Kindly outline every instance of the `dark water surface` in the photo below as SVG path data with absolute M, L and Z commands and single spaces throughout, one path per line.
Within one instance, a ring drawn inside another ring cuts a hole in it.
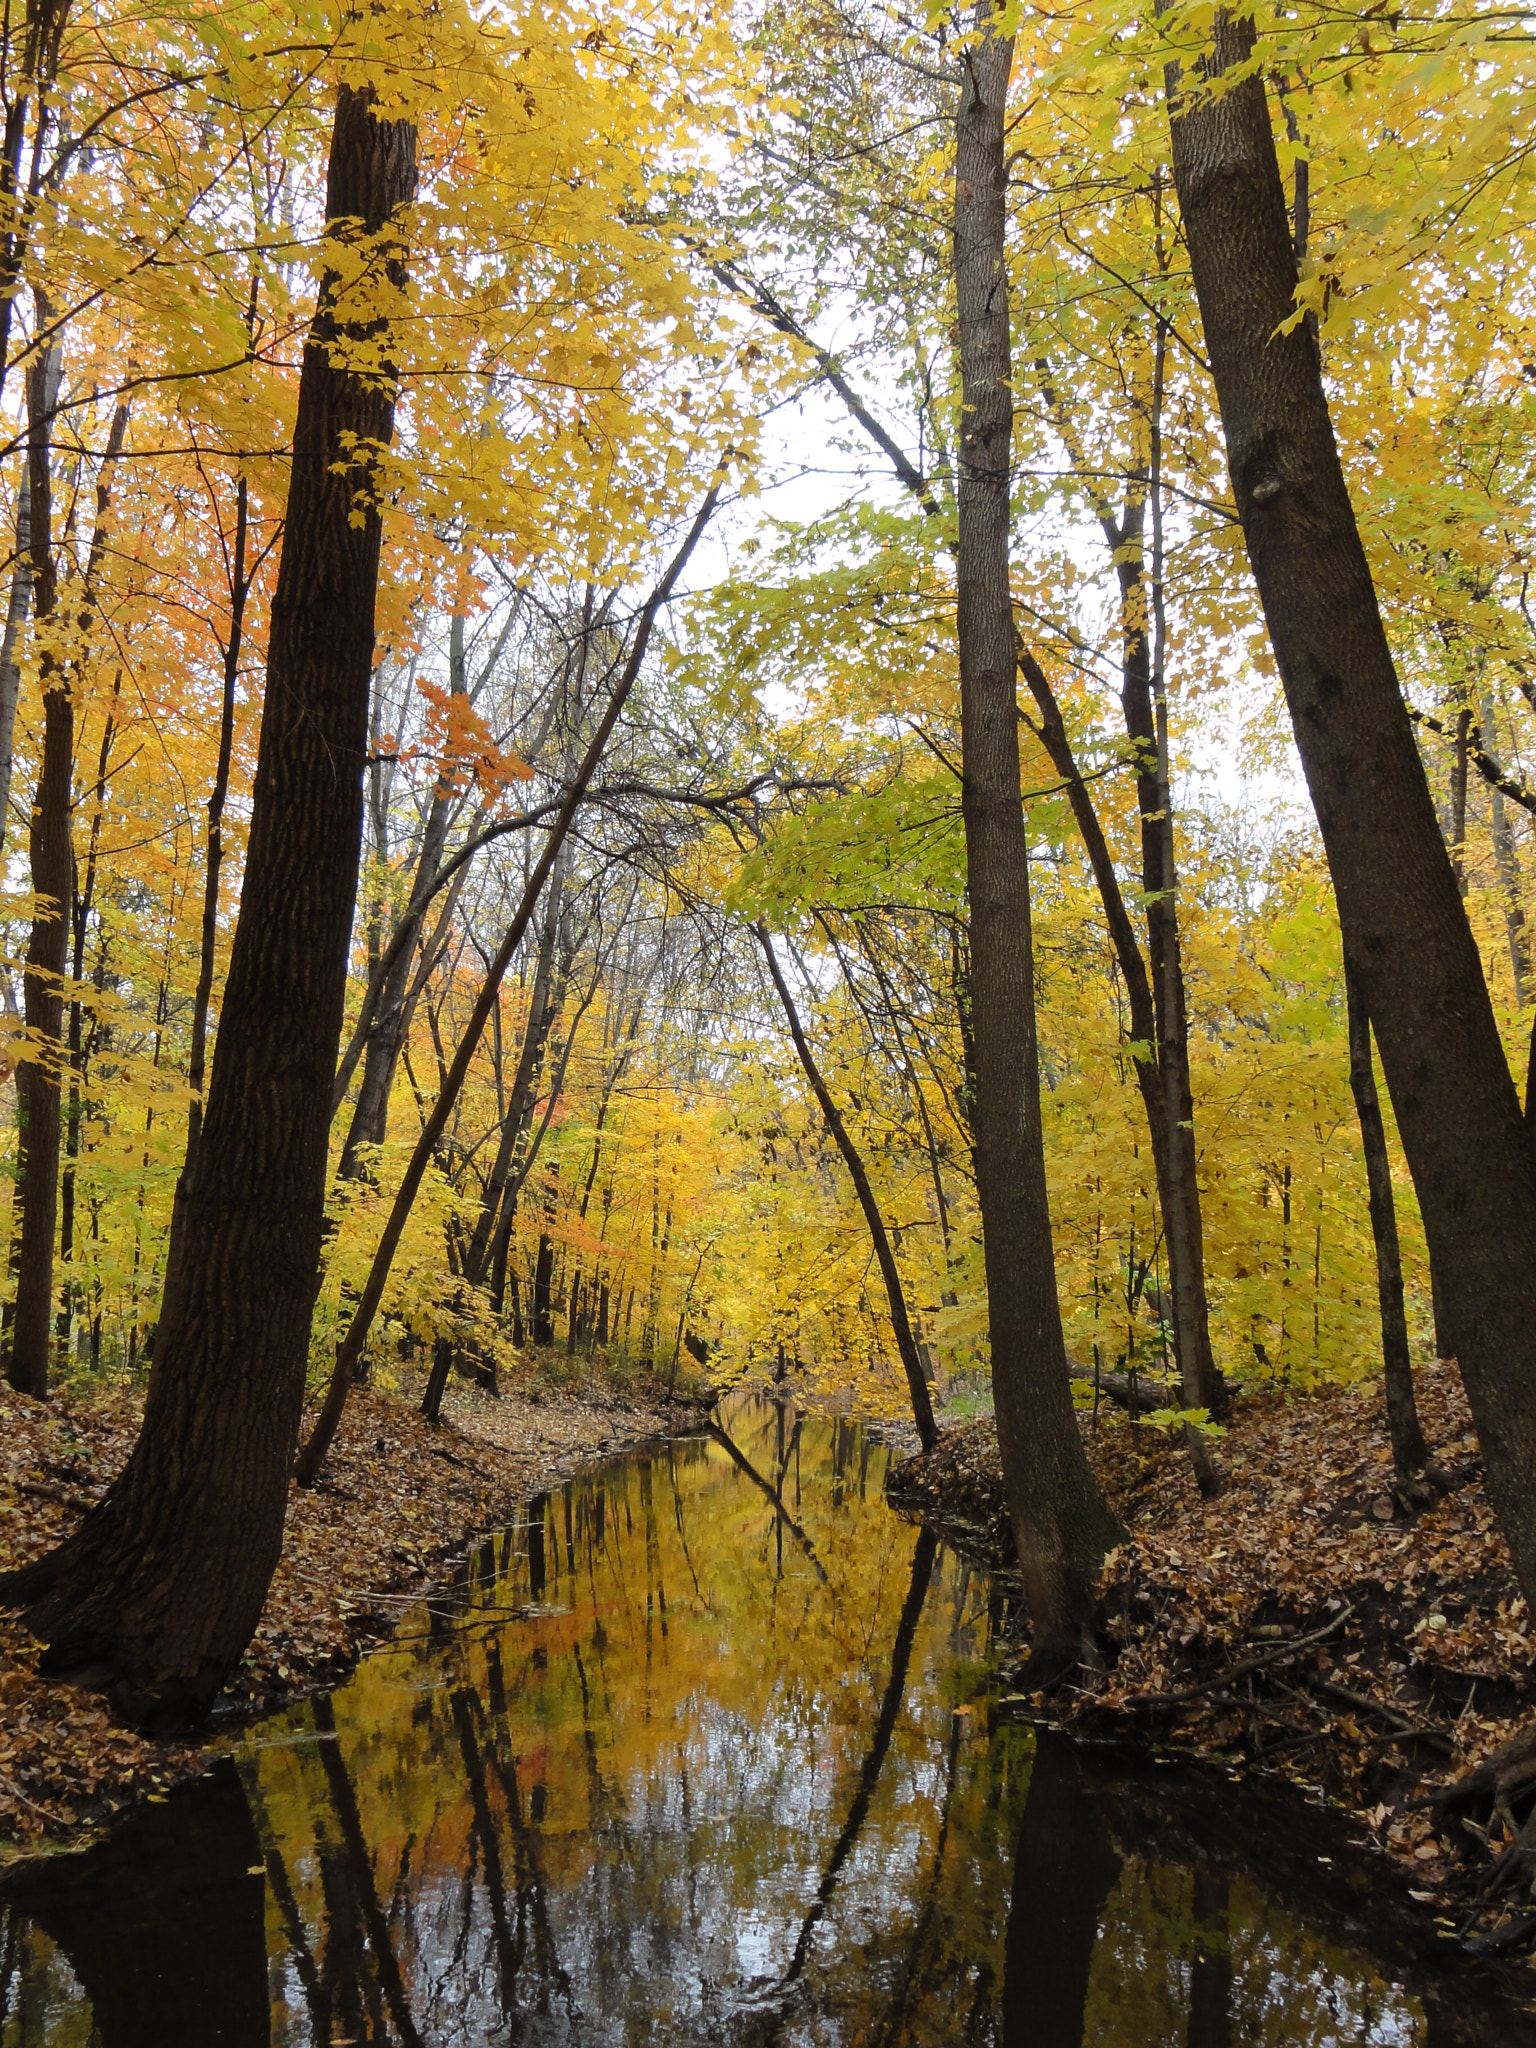
M 999 2043 L 1011 2048 L 1210 2048 L 1536 2042 L 1493 1974 L 1436 1954 L 1428 1925 L 1381 1904 L 1382 1866 L 1353 1855 L 1324 1817 L 1238 1786 L 1079 1758 L 1062 1740 L 996 1722 L 987 1663 L 1002 1616 L 988 1578 L 883 1505 L 887 1452 L 859 1429 L 739 1400 L 727 1416 L 732 1439 L 683 1441 L 614 1461 L 533 1504 L 527 1521 L 475 1553 L 451 1597 L 406 1613 L 399 1637 L 330 1698 L 257 1725 L 213 1777 L 135 1815 L 102 1846 L 0 1890 L 0 2048 L 159 2048 L 528 2043 Z

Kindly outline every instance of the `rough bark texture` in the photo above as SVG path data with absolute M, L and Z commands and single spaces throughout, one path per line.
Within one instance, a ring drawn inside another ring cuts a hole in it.
M 1098 1564 L 1119 1533 L 1087 1466 L 1071 1398 L 1055 1279 L 1041 1132 L 1026 823 L 1022 811 L 1015 686 L 1017 644 L 1009 581 L 1012 402 L 1005 251 L 1004 114 L 1013 40 L 992 33 L 992 8 L 983 1 L 976 18 L 985 38 L 968 53 L 958 118 L 953 241 L 964 407 L 959 451 L 957 591 L 963 749 L 963 806 L 968 868 L 971 1023 L 975 1057 L 975 1158 L 982 1219 L 999 1445 L 1037 1649 L 1050 1656 L 1075 1649 Z
M 853 1180 L 885 1288 L 894 1334 L 908 1385 L 915 1423 L 923 1450 L 932 1450 L 939 1441 L 922 1360 L 910 1320 L 905 1295 L 886 1227 L 863 1164 L 811 1052 L 792 997 L 777 960 L 766 924 L 760 921 L 753 927 L 788 1023 L 799 1060 L 833 1138 Z
M 44 639 L 40 647 L 39 680 L 45 696 L 43 758 L 30 818 L 29 851 L 35 905 L 24 974 L 24 1010 L 30 1053 L 17 1067 L 18 1169 L 16 1201 L 22 1217 L 7 1377 L 16 1389 L 46 1398 L 52 1318 L 52 1286 L 59 1175 L 63 997 L 74 874 L 71 822 L 74 722 L 67 676 Z M 56 609 L 56 577 L 52 541 L 49 387 L 50 351 L 38 359 L 28 375 L 30 528 L 35 617 L 44 630 Z
M 1169 69 L 1173 156 L 1187 243 L 1224 425 L 1235 496 L 1331 871 L 1345 944 L 1373 1028 L 1422 1212 L 1443 1313 L 1442 1341 L 1459 1360 L 1501 1520 L 1526 1597 L 1536 1595 L 1536 1161 L 1401 694 L 1333 435 L 1315 340 L 1305 321 L 1279 333 L 1294 309 L 1295 259 L 1262 78 L 1252 75 L 1215 96 L 1182 97 L 1177 66 Z M 1253 24 L 1218 16 L 1206 69 L 1218 74 L 1245 62 L 1253 49 Z
M 1385 1130 L 1373 1070 L 1370 1021 L 1353 974 L 1346 963 L 1345 976 L 1352 1091 L 1356 1107 L 1367 1174 L 1369 1206 L 1376 1255 L 1382 1336 L 1386 1408 L 1396 1477 L 1405 1482 L 1419 1477 L 1430 1459 L 1417 1416 L 1405 1313 L 1400 1250 Z
M 183 1277 L 163 1301 L 142 1435 L 121 1478 L 71 1542 L 0 1583 L 2 1597 L 33 1602 L 27 1619 L 48 1641 L 43 1667 L 105 1684 L 123 1715 L 162 1726 L 202 1713 L 237 1662 L 256 1624 L 278 1556 L 302 1397 L 321 1236 L 329 1115 L 360 847 L 362 791 L 380 540 L 367 448 L 389 440 L 394 417 L 390 382 L 351 376 L 342 361 L 350 329 L 377 351 L 378 309 L 341 305 L 328 275 L 303 360 L 283 553 L 272 615 L 267 681 L 246 873 L 195 1181 L 189 1190 Z M 415 190 L 415 135 L 409 123 L 377 120 L 366 97 L 344 86 L 337 104 L 326 202 L 333 235 L 379 235 Z M 403 286 L 398 240 L 388 262 L 394 288 Z

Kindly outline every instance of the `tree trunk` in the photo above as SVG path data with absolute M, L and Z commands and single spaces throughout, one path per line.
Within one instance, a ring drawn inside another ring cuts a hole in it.
M 982 40 L 968 52 L 957 125 L 953 247 L 963 388 L 958 499 L 958 630 L 964 760 L 963 807 L 968 869 L 971 1026 L 975 1061 L 975 1157 L 982 1221 L 999 1445 L 1037 1650 L 1051 1659 L 1076 1650 L 1099 1564 L 1120 1533 L 1087 1465 L 1070 1392 L 1054 1269 L 1040 1116 L 1027 832 L 1021 801 L 1015 685 L 1017 643 L 1009 580 L 1012 403 L 1005 235 L 1005 104 L 1014 43 L 994 32 L 991 0 L 981 0 L 976 13 Z
M 1050 682 L 1034 657 L 1021 648 L 1018 663 L 1040 712 L 1040 723 L 1032 728 L 1064 782 L 1100 893 L 1109 935 L 1126 987 L 1133 1048 L 1131 1059 L 1145 1111 L 1168 1253 L 1182 1404 L 1221 1415 L 1229 1405 L 1229 1394 L 1211 1353 L 1203 1258 L 1203 1231 L 1197 1182 L 1182 978 L 1175 919 L 1169 918 L 1159 949 L 1164 1001 L 1159 1005 L 1124 899 L 1107 839 L 1074 753 Z M 1170 1098 L 1177 1108 L 1181 1142 L 1175 1171 L 1168 1140 Z M 1161 848 L 1150 871 L 1161 878 L 1163 866 Z M 1177 1030 L 1166 1033 L 1162 1019 L 1172 1014 Z
M 1516 1006 L 1523 1011 L 1529 1000 L 1529 957 L 1525 915 L 1521 900 L 1520 868 L 1504 805 L 1503 793 L 1495 782 L 1489 785 L 1491 829 L 1496 865 L 1505 900 L 1505 917 Z M 1494 733 L 1492 698 L 1484 696 L 1483 723 L 1487 732 Z
M 551 1300 L 554 1246 L 547 1233 L 542 1233 L 538 1243 L 533 1281 L 531 1310 L 533 1342 L 546 1347 L 554 1342 L 554 1325 Z
M 0 1582 L 0 1597 L 30 1603 L 29 1624 L 47 1639 L 44 1668 L 106 1685 L 120 1714 L 158 1727 L 204 1713 L 251 1640 L 280 1551 L 294 1442 L 300 1418 L 321 1239 L 331 1099 L 361 841 L 362 791 L 381 528 L 367 451 L 392 437 L 392 378 L 378 373 L 384 321 L 376 311 L 367 330 L 344 326 L 334 311 L 335 271 L 327 270 L 303 360 L 284 543 L 272 613 L 267 683 L 246 872 L 195 1180 L 188 1192 L 185 1257 L 178 1285 L 164 1297 L 142 1432 L 124 1473 L 70 1542 Z M 374 274 L 384 291 L 403 297 L 403 252 L 393 217 L 415 191 L 415 132 L 410 123 L 376 118 L 367 93 L 340 88 L 328 167 L 327 222 L 336 241 L 384 243 Z M 344 365 L 349 344 L 364 349 L 372 375 L 352 376 Z
M 398 950 L 384 981 L 364 1051 L 363 1074 L 338 1169 L 341 1178 L 358 1179 L 361 1172 L 360 1147 L 382 1145 L 387 1132 L 388 1112 L 395 1073 L 410 1020 L 410 991 L 416 959 L 416 939 L 424 923 L 425 908 L 406 915 L 414 930 Z M 453 812 L 453 777 L 446 763 L 434 789 L 423 833 L 412 890 L 412 902 L 420 902 L 435 881 L 442 859 Z M 450 696 L 465 696 L 464 619 L 457 613 L 452 620 L 449 670 Z
M 753 928 L 783 1008 L 800 1063 L 816 1097 L 828 1129 L 851 1175 L 885 1286 L 894 1334 L 908 1385 L 915 1423 L 923 1451 L 934 1449 L 939 1440 L 918 1345 L 912 1329 L 903 1286 L 881 1212 L 862 1161 L 812 1055 L 793 1000 L 777 960 L 766 924 L 760 920 Z
M 230 576 L 231 616 L 229 637 L 224 650 L 220 737 L 214 784 L 207 807 L 209 820 L 198 978 L 194 996 L 188 1071 L 189 1102 L 188 1125 L 182 1170 L 175 1188 L 166 1260 L 166 1287 L 168 1292 L 178 1278 L 184 1250 L 187 1193 L 194 1179 L 203 1125 L 203 1086 L 206 1067 L 207 1029 L 216 959 L 223 845 L 222 822 L 231 765 L 235 691 L 239 672 L 244 610 L 251 584 L 247 568 L 248 530 L 248 484 L 243 474 L 237 484 L 235 537 Z
M 1405 1484 L 1419 1478 L 1430 1458 L 1417 1417 L 1406 1322 L 1398 1231 L 1385 1133 L 1373 1069 L 1370 1022 L 1352 972 L 1346 961 L 1345 986 L 1348 1017 L 1351 1086 L 1360 1126 L 1377 1266 L 1383 1352 L 1386 1407 L 1396 1478 Z
M 1331 870 L 1345 944 L 1376 1039 L 1422 1213 L 1445 1316 L 1442 1337 L 1459 1359 L 1497 1508 L 1526 1597 L 1536 1598 L 1536 1161 L 1397 680 L 1331 428 L 1316 340 L 1304 320 L 1280 333 L 1293 311 L 1296 266 L 1261 73 L 1216 94 L 1182 99 L 1177 67 L 1169 67 L 1173 157 L 1192 269 L 1224 424 L 1236 500 Z M 1216 75 L 1250 60 L 1253 23 L 1218 16 L 1206 71 Z
M 106 788 L 122 681 L 122 668 L 118 669 L 100 743 L 84 883 L 76 886 L 72 860 L 71 921 L 73 940 L 67 1062 L 70 1081 L 64 1167 L 60 1195 L 59 1259 L 65 1270 L 58 1321 L 59 1342 L 68 1347 L 76 1291 L 70 1277 L 75 1237 L 75 1188 L 87 1051 L 82 1038 L 84 1009 L 80 996 L 87 933 L 99 867 Z M 130 417 L 129 401 L 118 401 L 96 483 L 96 515 L 87 560 L 83 600 L 76 621 L 82 649 L 88 647 L 96 613 L 98 576 L 107 541 L 113 470 L 123 451 Z M 98 997 L 103 986 L 104 940 L 96 975 Z
M 35 617 L 39 628 L 39 679 L 44 695 L 43 759 L 32 810 L 29 846 L 35 905 L 24 978 L 24 1005 L 30 1055 L 17 1064 L 18 1173 L 15 1198 L 21 1214 L 16 1291 L 6 1374 L 13 1387 L 42 1399 L 47 1395 L 59 1171 L 63 996 L 74 873 L 71 820 L 74 725 L 69 679 L 45 637 L 56 604 L 56 573 L 52 542 L 49 389 L 50 350 L 36 360 L 28 374 L 30 523 Z M 39 299 L 39 324 L 48 317 Z

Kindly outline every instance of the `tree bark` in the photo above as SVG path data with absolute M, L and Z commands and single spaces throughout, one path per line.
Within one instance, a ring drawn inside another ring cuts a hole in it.
M 940 1436 L 932 1411 L 922 1359 L 911 1325 L 902 1282 L 881 1212 L 862 1162 L 810 1050 L 795 1005 L 780 968 L 765 921 L 759 920 L 753 928 L 786 1017 L 799 1060 L 828 1128 L 852 1178 L 884 1283 L 893 1329 L 909 1389 L 914 1418 L 923 1451 L 934 1449 Z
M 46 639 L 56 604 L 56 570 L 52 539 L 51 426 L 48 404 L 50 351 L 44 351 L 28 373 L 30 524 L 34 612 L 39 632 L 39 675 L 44 707 L 43 758 L 32 809 L 29 848 L 35 904 L 24 977 L 27 1056 L 17 1063 L 18 1171 L 15 1200 L 21 1214 L 16 1290 L 6 1375 L 13 1387 L 41 1399 L 47 1396 L 59 1172 L 63 997 L 74 874 L 71 817 L 74 723 L 68 675 Z M 39 321 L 47 320 L 46 303 L 39 298 Z
M 1345 944 L 1376 1039 L 1422 1213 L 1445 1316 L 1442 1336 L 1459 1359 L 1497 1508 L 1523 1590 L 1536 1599 L 1536 1161 L 1395 672 L 1332 431 L 1315 337 L 1304 320 L 1291 325 L 1297 270 L 1261 73 L 1217 93 L 1185 97 L 1176 64 L 1168 76 L 1175 173 L 1200 310 L 1224 425 L 1235 497 L 1331 870 Z M 1249 61 L 1254 25 L 1221 15 L 1203 69 L 1212 78 Z
M 995 31 L 991 0 L 981 0 L 976 17 L 982 40 L 968 52 L 957 122 L 953 239 L 962 381 L 957 560 L 958 633 L 964 761 L 962 797 L 968 868 L 971 1027 L 975 1062 L 975 1157 L 982 1221 L 999 1445 L 1037 1651 L 1050 1659 L 1076 1651 L 1099 1564 L 1120 1533 L 1087 1465 L 1071 1397 L 1053 1259 L 1040 1115 L 1027 831 L 1022 809 L 1015 686 L 1017 638 L 1009 582 L 1012 403 L 1005 235 L 1005 106 L 1014 42 Z
M 106 1686 L 121 1715 L 160 1728 L 204 1713 L 251 1640 L 280 1551 L 293 1448 L 300 1418 L 321 1238 L 331 1098 L 361 840 L 362 793 L 381 530 L 371 452 L 392 437 L 393 375 L 378 364 L 388 334 L 377 304 L 351 325 L 338 310 L 336 272 L 327 268 L 303 359 L 284 543 L 272 614 L 266 691 L 245 879 L 195 1180 L 189 1190 L 183 1274 L 164 1298 L 142 1433 L 123 1475 L 73 1538 L 48 1556 L 0 1580 L 0 1598 L 29 1604 L 28 1623 L 47 1640 L 43 1667 Z M 415 131 L 409 121 L 377 118 L 368 92 L 340 88 L 330 152 L 326 218 L 333 242 L 368 240 L 386 259 L 374 272 L 395 299 L 404 295 L 402 231 L 395 217 L 415 192 Z M 363 347 L 371 374 L 346 369 L 348 346 Z
M 1401 1261 L 1390 1168 L 1383 1120 L 1373 1070 L 1370 1021 L 1347 960 L 1344 974 L 1348 1021 L 1351 1086 L 1357 1112 L 1367 1175 L 1369 1207 L 1376 1255 L 1382 1336 L 1386 1409 L 1396 1477 L 1405 1484 L 1419 1478 L 1430 1459 L 1417 1416 L 1405 1313 Z

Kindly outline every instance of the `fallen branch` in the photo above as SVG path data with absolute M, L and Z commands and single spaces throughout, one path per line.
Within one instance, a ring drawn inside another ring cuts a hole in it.
M 99 1504 L 99 1499 L 79 1492 L 48 1483 L 22 1480 L 15 1482 L 15 1491 L 29 1496 L 58 1503 L 81 1513 L 88 1513 Z
M 1428 1724 L 1408 1718 L 1386 1703 L 1355 1692 L 1335 1682 L 1319 1676 L 1308 1681 L 1312 1688 L 1339 1699 L 1360 1710 L 1373 1713 L 1391 1722 L 1400 1735 L 1439 1743 L 1449 1753 L 1454 1746 L 1445 1731 Z
M 1129 1695 L 1117 1704 L 1124 1710 L 1160 1708 L 1182 1704 L 1252 1673 L 1284 1663 L 1302 1650 L 1318 1645 L 1338 1632 L 1355 1609 L 1351 1602 L 1345 1605 L 1337 1617 L 1323 1628 L 1293 1640 L 1277 1650 L 1241 1661 L 1216 1673 L 1194 1685 L 1172 1693 L 1146 1693 Z
M 0 1776 L 0 1789 L 40 1816 L 52 1826 L 59 1827 L 66 1825 L 61 1817 L 33 1801 L 9 1778 Z
M 1133 1411 L 1150 1413 L 1160 1409 L 1177 1408 L 1182 1405 L 1178 1393 L 1164 1382 L 1139 1374 L 1131 1375 L 1115 1371 L 1099 1371 L 1096 1376 L 1094 1368 L 1068 1357 L 1068 1374 L 1073 1379 L 1095 1385 L 1103 1396 L 1119 1406 Z

